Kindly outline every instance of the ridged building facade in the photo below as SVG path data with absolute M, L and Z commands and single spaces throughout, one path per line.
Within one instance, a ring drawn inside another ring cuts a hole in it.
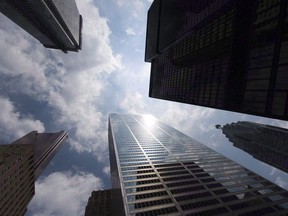
M 12 143 L 7 145 L 0 145 L 0 216 L 21 216 L 25 214 L 28 205 L 35 193 L 35 182 L 45 168 L 59 149 L 63 142 L 67 137 L 67 133 L 63 131 L 56 133 L 38 133 L 33 131 Z
M 287 143 L 288 137 L 288 129 L 273 126 L 269 125 L 265 125 L 257 123 L 244 121 L 240 121 L 240 122 L 228 124 L 219 127 L 232 144 L 236 147 L 246 152 L 251 155 L 255 158 L 259 160 L 277 168 L 287 173 L 288 173 L 288 147 Z
M 260 176 L 223 156 L 175 129 L 150 116 L 144 115 L 125 115 L 111 114 L 109 118 L 109 146 L 112 188 L 119 191 L 118 197 L 122 199 L 125 215 L 145 216 L 152 215 L 243 215 L 288 215 L 288 192 Z

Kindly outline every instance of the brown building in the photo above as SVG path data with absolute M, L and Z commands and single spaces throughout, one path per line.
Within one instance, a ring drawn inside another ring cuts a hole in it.
M 120 191 L 116 189 L 104 189 L 106 190 L 93 191 L 90 196 L 87 204 L 85 212 L 85 216 L 125 216 L 124 212 L 123 205 L 122 201 L 119 196 L 121 196 L 121 191 Z
M 145 61 L 151 62 L 151 72 L 149 96 L 155 98 L 226 110 L 280 119 L 288 120 L 288 7 L 287 0 L 260 0 L 256 1 L 244 0 L 181 0 L 154 0 L 148 12 Z
M 35 187 L 34 185 L 35 181 L 59 149 L 63 142 L 67 137 L 67 133 L 63 131 L 56 133 L 40 133 L 33 131 L 9 145 L 0 145 L 0 216 L 24 215 L 28 205 L 35 193 Z
M 27 145 L 0 145 L 0 207 L 0 216 L 24 215 L 26 211 L 27 206 L 33 197 L 35 193 L 34 182 L 35 182 L 34 171 L 34 164 L 33 157 L 34 153 L 33 148 L 33 144 Z

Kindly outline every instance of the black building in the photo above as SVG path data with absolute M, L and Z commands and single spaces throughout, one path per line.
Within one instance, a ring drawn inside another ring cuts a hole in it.
M 77 51 L 81 49 L 82 39 L 81 33 L 82 31 L 82 17 L 79 13 L 75 0 L 64 1 L 62 0 L 27 0 L 23 1 L 13 0 L 0 0 L 0 12 L 2 13 L 38 40 L 42 43 L 44 47 L 56 49 L 59 49 L 66 53 L 68 51 Z
M 151 71 L 149 97 L 156 98 L 244 113 L 280 119 L 288 120 L 288 14 L 287 0 L 259 0 L 255 1 L 243 0 L 184 0 L 180 1 L 174 0 L 154 0 L 148 12 L 145 61 L 151 62 Z
M 236 123 L 227 124 L 223 126 L 217 125 L 216 127 L 223 130 L 222 131 L 225 135 L 234 146 L 248 153 L 257 159 L 281 170 L 288 173 L 288 147 L 287 143 L 288 137 L 288 129 L 286 129 L 269 125 L 265 125 L 251 122 L 241 121 Z

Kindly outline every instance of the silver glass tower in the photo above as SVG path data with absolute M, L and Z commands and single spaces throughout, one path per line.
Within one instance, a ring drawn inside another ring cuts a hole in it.
M 126 215 L 210 215 L 284 215 L 288 214 L 288 192 L 267 180 L 194 140 L 177 130 L 148 115 L 123 115 L 111 114 L 109 118 L 109 146 L 112 188 L 119 191 L 119 199 L 122 199 Z

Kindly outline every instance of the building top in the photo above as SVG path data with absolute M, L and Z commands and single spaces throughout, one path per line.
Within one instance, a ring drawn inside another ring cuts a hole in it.
M 52 158 L 57 152 L 57 151 L 61 145 L 68 136 L 67 132 L 63 131 L 62 131 L 55 133 L 39 133 L 36 131 L 32 131 L 19 139 L 13 142 L 12 145 L 19 144 L 23 145 L 32 144 L 34 147 L 34 157 L 35 177 L 37 178 L 39 177 L 43 170 L 48 164 Z

